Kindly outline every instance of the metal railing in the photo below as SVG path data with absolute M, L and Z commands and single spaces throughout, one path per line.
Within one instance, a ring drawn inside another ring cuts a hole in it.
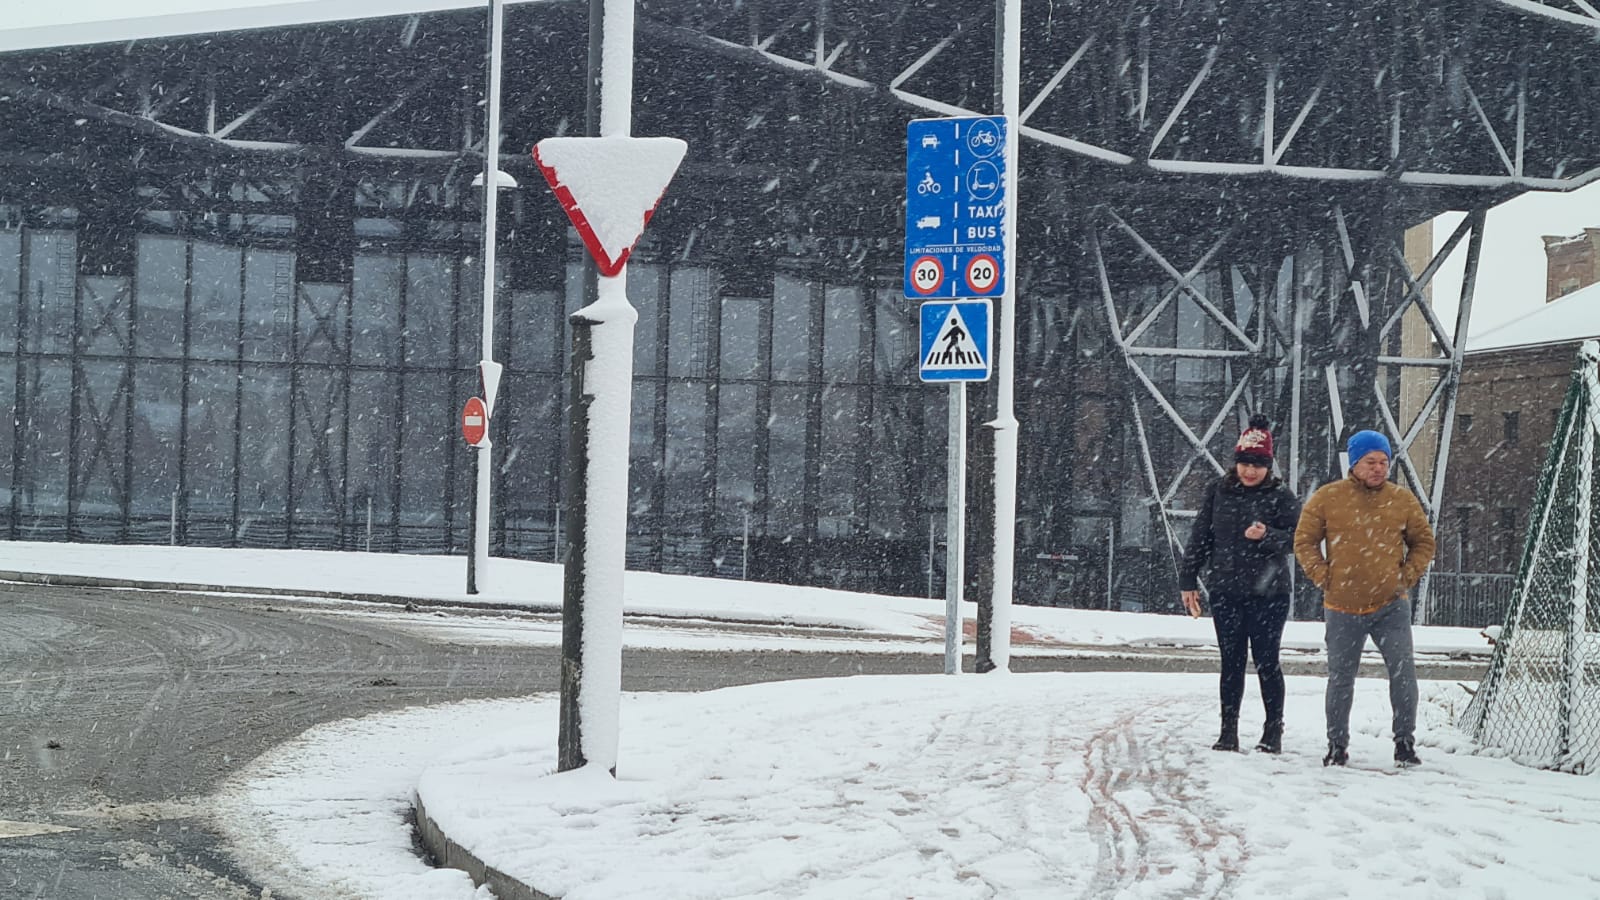
M 1515 586 L 1515 576 L 1511 574 L 1434 572 L 1429 575 L 1429 601 L 1427 621 L 1421 624 L 1480 628 L 1504 623 Z

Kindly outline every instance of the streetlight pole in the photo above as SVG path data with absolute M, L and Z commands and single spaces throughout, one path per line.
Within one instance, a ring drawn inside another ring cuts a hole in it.
M 484 144 L 484 169 L 473 181 L 483 186 L 483 238 L 481 258 L 483 270 L 481 347 L 478 367 L 487 420 L 492 423 L 501 365 L 494 361 L 494 307 L 496 280 L 497 220 L 498 193 L 501 188 L 516 187 L 516 182 L 499 168 L 499 160 L 503 25 L 504 21 L 503 0 L 488 0 L 487 119 Z M 467 569 L 467 594 L 478 594 L 486 584 L 492 496 L 492 430 L 486 426 L 483 439 L 477 444 L 471 548 Z

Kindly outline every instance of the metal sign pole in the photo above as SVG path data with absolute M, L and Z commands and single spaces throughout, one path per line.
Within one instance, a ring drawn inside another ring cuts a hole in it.
M 945 674 L 958 674 L 961 670 L 961 650 L 963 626 L 961 606 L 963 599 L 964 579 L 966 459 L 966 382 L 952 382 L 949 387 L 948 420 L 946 526 L 947 547 L 946 558 Z
M 1020 97 L 1021 0 L 996 0 L 997 21 L 996 99 L 1010 126 L 1005 148 L 1005 201 L 1003 233 L 1006 263 L 1002 276 L 996 356 L 997 378 L 997 407 L 994 419 L 989 424 L 994 436 L 994 497 L 992 587 L 988 608 L 987 646 L 979 646 L 980 670 L 1009 670 L 1010 652 L 1011 606 L 1013 597 L 1017 470 L 1019 427 L 1014 411 L 1016 288 L 1016 232 L 1018 192 Z
M 479 370 L 487 419 L 493 415 L 500 365 L 493 360 L 496 251 L 497 247 L 497 201 L 502 182 L 498 161 L 499 146 L 502 57 L 503 0 L 489 0 L 487 107 L 483 180 L 484 202 L 482 258 L 483 271 L 481 341 Z M 471 546 L 468 558 L 466 591 L 477 595 L 487 583 L 492 487 L 492 440 L 487 428 L 475 454 L 475 470 Z

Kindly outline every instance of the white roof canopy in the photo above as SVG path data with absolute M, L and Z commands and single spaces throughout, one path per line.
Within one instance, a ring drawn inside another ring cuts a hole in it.
M 1467 344 L 1467 353 L 1478 353 L 1572 342 L 1600 336 L 1600 283 L 1575 291 L 1523 315 L 1483 332 L 1469 336 Z
M 71 0 L 6 0 L 5 16 L 0 19 L 0 52 L 61 46 L 89 44 L 402 15 L 488 6 L 473 0 Z M 508 5 L 541 0 L 506 0 Z

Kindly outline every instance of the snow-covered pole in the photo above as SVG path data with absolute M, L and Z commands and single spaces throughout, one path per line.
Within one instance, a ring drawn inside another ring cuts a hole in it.
M 684 141 L 667 137 L 637 138 L 630 136 L 633 69 L 633 0 L 590 0 L 589 90 L 585 137 L 550 137 L 537 142 L 533 157 L 590 253 L 584 279 L 586 304 L 571 316 L 572 340 L 566 492 L 568 551 L 564 567 L 563 634 L 558 768 L 562 771 L 591 766 L 615 775 L 618 755 L 633 335 L 637 314 L 626 296 L 626 261 L 688 148 Z
M 989 607 L 988 648 L 978 647 L 978 669 L 1009 671 L 1011 619 L 1014 579 L 1014 556 L 1018 444 L 1018 425 L 1014 409 L 1017 240 L 1018 177 L 1020 133 L 1021 0 L 996 0 L 997 21 L 996 100 L 1008 122 L 1008 138 L 1005 144 L 1005 203 L 1003 231 L 1007 264 L 1004 268 L 997 352 L 997 405 L 995 419 L 988 424 L 994 433 L 994 498 L 992 599 Z
M 498 191 L 516 184 L 499 169 L 501 87 L 503 66 L 503 0 L 489 0 L 486 103 L 487 113 L 484 146 L 484 168 L 477 180 L 481 180 L 484 193 L 482 260 L 482 318 L 479 373 L 487 420 L 492 422 L 501 367 L 493 358 L 494 340 Z M 472 540 L 467 569 L 467 594 L 479 594 L 487 582 L 492 490 L 492 430 L 486 426 L 483 439 L 476 445 Z
M 1583 644 L 1591 628 L 1586 615 L 1590 600 L 1591 533 L 1596 430 L 1600 412 L 1596 409 L 1600 400 L 1600 345 L 1590 339 L 1581 344 L 1579 354 L 1584 388 L 1580 408 L 1584 414 L 1578 425 L 1581 435 L 1579 451 L 1575 527 L 1573 545 L 1574 580 L 1569 621 L 1563 651 L 1564 684 L 1560 696 L 1561 718 L 1559 729 L 1557 765 L 1568 765 L 1575 735 L 1581 736 L 1580 714 L 1583 710 L 1588 666 Z
M 577 638 L 576 654 L 564 650 L 558 768 L 564 771 L 591 765 L 615 774 L 619 740 L 623 577 L 625 569 L 626 503 L 633 332 L 638 315 L 626 297 L 626 266 L 609 277 L 597 277 L 593 301 L 573 314 L 573 444 L 568 462 L 577 477 L 567 480 L 574 504 L 568 523 L 570 549 L 565 570 L 564 607 L 564 646 Z M 598 99 L 598 137 L 629 137 L 631 126 L 633 58 L 633 0 L 590 0 L 590 96 Z M 595 111 L 591 102 L 589 132 L 595 133 Z M 620 495 L 607 490 L 620 485 Z

